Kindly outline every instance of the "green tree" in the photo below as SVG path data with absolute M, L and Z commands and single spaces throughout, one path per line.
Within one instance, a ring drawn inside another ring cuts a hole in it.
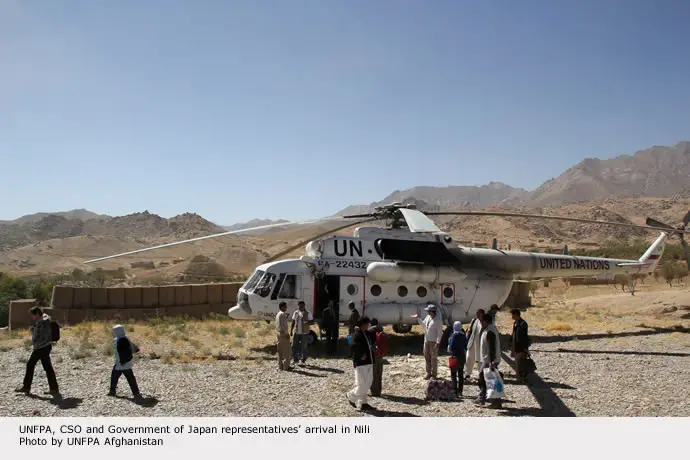
M 676 268 L 673 262 L 668 261 L 662 265 L 661 270 L 661 274 L 666 281 L 672 288 L 672 283 L 676 276 Z
M 11 301 L 20 299 L 27 298 L 28 290 L 27 282 L 22 279 L 5 274 L 0 277 L 0 327 L 5 327 L 8 325 L 9 317 L 9 304 Z

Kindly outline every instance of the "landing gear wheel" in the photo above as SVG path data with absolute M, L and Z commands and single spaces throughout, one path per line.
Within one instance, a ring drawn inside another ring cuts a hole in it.
M 308 346 L 312 346 L 315 345 L 318 339 L 317 335 L 314 331 L 310 331 L 308 335 Z
M 399 324 L 393 326 L 393 330 L 395 333 L 402 334 L 406 334 L 412 331 L 412 325 L 399 325 Z

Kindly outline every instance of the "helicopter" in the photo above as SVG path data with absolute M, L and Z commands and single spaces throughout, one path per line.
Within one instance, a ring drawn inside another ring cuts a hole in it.
M 301 300 L 317 322 L 323 308 L 331 299 L 338 307 L 353 303 L 360 313 L 377 319 L 381 325 L 391 325 L 396 333 L 410 333 L 422 308 L 431 303 L 437 305 L 442 322 L 448 324 L 456 321 L 467 322 L 481 309 L 493 305 L 503 305 L 515 282 L 528 283 L 536 280 L 575 277 L 595 277 L 652 273 L 659 263 L 669 236 L 680 236 L 690 268 L 690 252 L 684 238 L 690 219 L 690 211 L 677 228 L 651 218 L 644 225 L 535 214 L 479 211 L 456 211 L 422 212 L 414 206 L 395 202 L 375 209 L 370 213 L 267 225 L 209 235 L 95 259 L 85 262 L 90 263 L 170 246 L 233 234 L 279 226 L 339 220 L 347 223 L 290 246 L 258 266 L 238 291 L 237 304 L 229 308 L 228 315 L 237 320 L 275 320 L 279 303 L 285 302 L 292 313 Z M 499 216 L 590 223 L 658 231 L 659 235 L 638 260 L 575 256 L 564 254 L 549 254 L 486 248 L 465 247 L 455 243 L 453 237 L 439 228 L 428 216 Z M 306 244 L 306 257 L 279 259 Z M 334 235 L 337 231 L 357 225 L 352 236 Z M 350 314 L 345 308 L 337 308 L 339 321 L 344 323 Z M 383 220 L 386 226 L 364 225 Z M 310 344 L 318 339 L 311 330 Z

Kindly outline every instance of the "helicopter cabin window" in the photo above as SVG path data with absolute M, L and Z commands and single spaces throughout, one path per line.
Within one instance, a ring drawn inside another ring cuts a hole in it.
M 285 273 L 281 273 L 278 278 L 278 280 L 274 285 L 271 295 L 271 300 L 276 300 L 278 296 L 278 292 L 281 286 L 282 285 L 286 275 Z
M 450 287 L 448 286 L 444 288 L 443 293 L 444 297 L 447 299 L 449 299 L 453 297 L 453 293 L 454 293 L 453 289 Z
M 265 273 L 265 272 L 261 270 L 256 270 L 252 275 L 245 283 L 243 287 L 244 291 L 251 292 L 253 288 L 254 288 Z
M 381 285 L 375 284 L 371 286 L 370 291 L 373 296 L 377 297 L 381 295 L 382 291 Z
M 358 290 L 357 286 L 353 284 L 349 284 L 346 289 L 347 289 L 347 291 L 348 295 L 353 296 L 357 294 Z
M 398 296 L 401 297 L 406 297 L 408 293 L 408 290 L 406 286 L 399 286 L 397 290 Z
M 301 276 L 290 274 L 285 277 L 285 279 L 283 283 L 278 297 L 281 299 L 298 299 L 302 296 L 297 294 L 301 293 Z
M 422 298 L 426 297 L 427 293 L 427 289 L 423 286 L 418 286 L 417 291 L 416 290 L 418 297 Z
M 276 280 L 276 274 L 272 273 L 266 273 L 261 279 L 257 285 L 254 291 L 257 294 L 262 297 L 267 297 L 270 293 L 273 286 Z

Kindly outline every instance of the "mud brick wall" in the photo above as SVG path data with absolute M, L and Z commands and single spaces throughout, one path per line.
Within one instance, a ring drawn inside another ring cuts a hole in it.
M 111 288 L 77 288 L 65 286 L 54 286 L 50 309 L 48 313 L 61 323 L 70 324 L 93 320 L 113 320 L 144 319 L 163 316 L 187 316 L 195 318 L 208 317 L 211 313 L 226 315 L 229 308 L 235 305 L 238 291 L 243 283 L 222 283 L 216 284 L 177 285 L 145 287 Z M 35 304 L 33 300 L 13 301 L 10 307 L 10 328 L 23 328 L 29 326 L 28 310 Z

